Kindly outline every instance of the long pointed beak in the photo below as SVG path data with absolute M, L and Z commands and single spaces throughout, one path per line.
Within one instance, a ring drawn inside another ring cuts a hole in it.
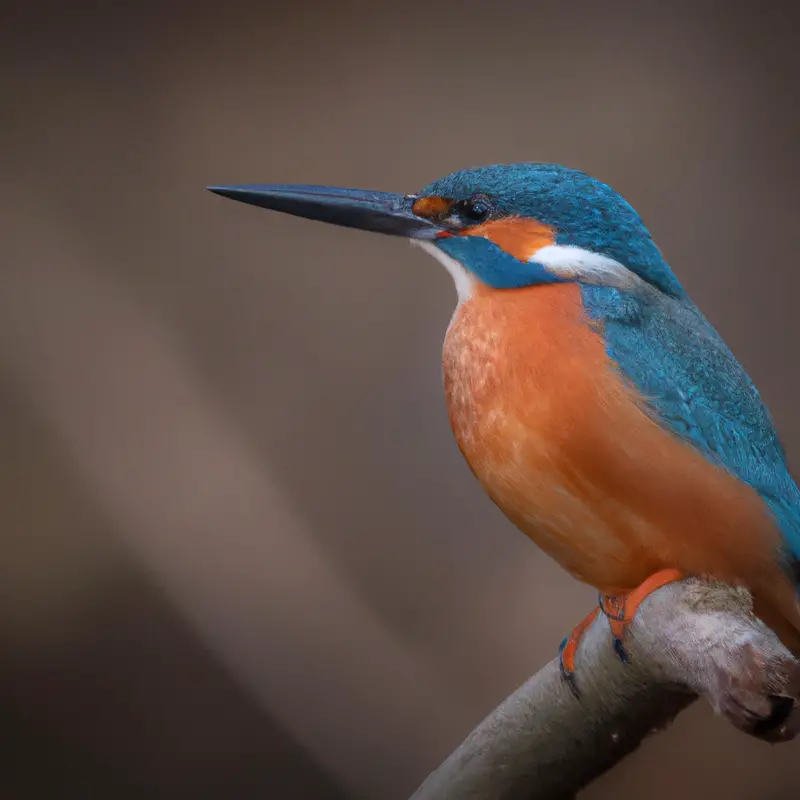
M 264 208 L 337 225 L 369 231 L 411 238 L 432 239 L 441 229 L 438 225 L 413 213 L 414 197 L 384 192 L 319 186 L 293 185 L 233 185 L 206 187 L 212 192 L 231 199 Z

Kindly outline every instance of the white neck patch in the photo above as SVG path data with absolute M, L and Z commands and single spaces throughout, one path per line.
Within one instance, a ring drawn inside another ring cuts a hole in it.
M 420 247 L 443 265 L 453 278 L 458 297 L 458 306 L 472 297 L 475 280 L 463 265 L 443 251 L 432 242 L 418 239 L 410 239 L 411 243 Z
M 626 288 L 639 283 L 641 279 L 619 262 L 611 258 L 576 246 L 566 245 L 547 245 L 536 251 L 529 260 L 542 265 L 550 272 L 561 277 L 582 281 L 587 283 Z
M 539 249 L 530 257 L 529 262 L 536 262 L 555 275 L 565 278 L 590 284 L 610 286 L 622 289 L 629 289 L 642 283 L 642 279 L 619 262 L 609 257 L 573 245 L 548 245 Z M 472 296 L 476 279 L 470 273 L 461 263 L 443 251 L 432 242 L 418 239 L 410 239 L 411 243 L 420 247 L 441 263 L 450 274 L 454 281 L 458 297 L 459 306 Z

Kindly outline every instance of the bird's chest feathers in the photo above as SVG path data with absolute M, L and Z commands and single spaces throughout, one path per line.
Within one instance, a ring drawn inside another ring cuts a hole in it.
M 584 537 L 597 527 L 584 481 L 613 431 L 599 429 L 609 422 L 593 412 L 610 404 L 601 395 L 619 393 L 622 383 L 602 380 L 610 365 L 602 337 L 586 316 L 577 285 L 553 285 L 514 290 L 493 291 L 482 287 L 458 311 L 446 336 L 443 360 L 446 398 L 452 427 L 463 455 L 491 497 L 517 525 L 535 536 L 540 545 L 564 563 L 572 560 L 570 552 L 560 552 L 573 531 L 582 530 Z M 577 563 L 572 571 L 581 574 Z M 567 549 L 574 550 L 574 538 Z
M 602 338 L 593 328 L 583 309 L 579 288 L 574 285 L 553 285 L 514 290 L 495 290 L 479 287 L 472 298 L 458 309 L 446 336 L 443 358 L 446 397 L 453 430 L 460 445 L 474 469 L 481 462 L 508 461 L 523 440 L 529 449 L 537 440 L 542 448 L 557 447 L 568 428 L 572 428 L 594 369 L 602 369 L 606 360 Z

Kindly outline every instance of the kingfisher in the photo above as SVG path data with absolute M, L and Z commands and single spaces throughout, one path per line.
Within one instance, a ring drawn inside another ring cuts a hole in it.
M 413 195 L 306 185 L 239 185 L 207 187 L 216 194 L 260 207 L 333 224 L 408 238 L 440 262 L 454 279 L 458 302 L 442 346 L 444 387 L 451 426 L 461 452 L 484 490 L 510 521 L 575 578 L 598 589 L 600 604 L 561 644 L 561 669 L 576 693 L 575 658 L 581 635 L 601 610 L 608 619 L 617 653 L 625 660 L 624 637 L 643 599 L 663 585 L 690 576 L 706 576 L 751 590 L 755 611 L 794 654 L 800 654 L 800 494 L 770 415 L 748 374 L 686 292 L 634 208 L 608 185 L 580 171 L 555 164 L 523 163 L 470 168 L 441 178 Z

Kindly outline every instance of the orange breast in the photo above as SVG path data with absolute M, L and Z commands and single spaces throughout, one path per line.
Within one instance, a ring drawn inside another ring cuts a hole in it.
M 641 397 L 622 379 L 607 355 L 602 337 L 585 315 L 578 285 L 566 284 L 498 291 L 479 285 L 474 296 L 460 307 L 448 331 L 443 356 L 446 394 L 452 427 L 464 456 L 492 499 L 520 529 L 575 576 L 610 594 L 630 590 L 659 569 L 673 567 L 755 587 L 783 580 L 775 556 L 779 538 L 757 494 L 661 427 L 646 411 Z

